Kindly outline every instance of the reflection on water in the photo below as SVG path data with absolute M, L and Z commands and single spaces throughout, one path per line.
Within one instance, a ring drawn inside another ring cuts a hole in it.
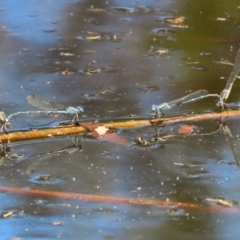
M 23 205 L 24 210 L 31 215 L 33 210 L 37 208 L 36 216 L 44 214 L 48 219 L 49 225 L 49 235 L 55 222 L 61 222 L 64 229 L 70 227 L 79 221 L 88 228 L 89 223 L 94 224 L 94 229 L 103 231 L 118 237 L 132 235 L 128 231 L 123 234 L 120 230 L 126 228 L 132 231 L 135 227 L 140 236 L 147 236 L 148 227 L 166 226 L 172 234 L 189 228 L 190 218 L 192 227 L 201 222 L 206 222 L 205 217 L 215 218 L 207 209 L 201 210 L 202 206 L 209 206 L 205 198 L 224 198 L 238 206 L 238 200 L 232 196 L 231 191 L 238 188 L 238 182 L 232 182 L 235 176 L 223 178 L 223 174 L 236 169 L 233 157 L 222 159 L 223 154 L 219 150 L 228 144 L 221 144 L 225 134 L 234 142 L 239 142 L 237 137 L 230 134 L 229 129 L 225 124 L 217 127 L 215 122 L 211 128 L 204 123 L 204 125 L 194 125 L 195 134 L 186 135 L 182 133 L 183 129 L 180 125 L 175 127 L 176 134 L 171 130 L 172 126 L 163 129 L 161 133 L 162 137 L 166 136 L 165 141 L 151 146 L 138 147 L 118 145 L 114 143 L 97 140 L 75 136 L 72 140 L 68 137 L 50 142 L 48 141 L 17 145 L 12 147 L 13 152 L 7 152 L 9 156 L 24 156 L 23 158 L 7 159 L 1 168 L 2 176 L 7 185 L 19 188 L 29 185 L 40 190 L 39 194 L 34 197 L 27 194 L 16 196 Z M 94 203 L 83 202 L 80 209 L 79 202 L 70 198 L 66 201 L 54 195 L 49 199 L 54 191 L 82 193 L 87 194 L 90 201 L 91 195 L 95 197 Z M 135 199 L 163 200 L 165 202 L 186 204 L 186 208 L 166 207 L 161 210 L 160 206 L 142 207 L 134 204 Z M 154 136 L 155 132 L 153 127 L 143 129 L 121 132 L 122 137 L 129 138 L 145 135 Z M 129 198 L 131 205 L 120 205 L 112 199 L 109 203 L 101 203 L 104 200 L 96 199 L 99 195 L 106 198 L 107 202 L 108 196 Z M 115 234 L 108 226 L 108 221 L 117 222 L 116 226 L 120 232 Z M 62 218 L 61 215 L 65 212 L 72 213 L 75 217 Z M 31 203 L 37 197 L 37 201 L 28 206 L 23 199 L 24 195 Z M 228 211 L 225 206 L 214 211 L 224 212 Z M 45 191 L 47 188 L 50 196 L 41 195 L 41 191 Z M 13 207 L 15 216 L 19 216 L 18 207 Z M 37 146 L 42 153 L 33 156 L 31 152 L 37 153 Z M 208 227 L 204 224 L 199 228 L 203 231 Z M 85 231 L 83 235 L 92 236 L 89 231 Z M 227 187 L 224 194 L 219 192 L 223 188 Z M 191 210 L 194 203 L 198 206 L 195 210 Z M 214 153 L 212 149 L 217 143 L 217 148 Z M 39 206 L 39 202 L 46 201 L 48 202 Z M 174 223 L 179 223 L 178 227 L 175 230 Z M 232 156 L 230 147 L 227 155 Z M 10 173 L 14 178 L 8 179 Z M 41 224 L 37 230 L 41 231 Z M 105 205 L 108 211 L 103 210 Z M 57 210 L 58 214 L 51 213 Z M 22 214 L 21 218 L 28 217 Z M 74 144 L 69 145 L 71 140 Z M 221 172 L 216 171 L 217 167 Z M 54 145 L 55 150 L 51 149 Z M 207 225 L 211 224 L 208 220 Z M 31 231 L 30 235 L 35 233 Z
M 16 193 L 1 193 L 2 212 L 14 212 L 8 218 L 4 218 L 0 228 L 3 239 L 13 238 L 50 239 L 60 238 L 67 239 L 168 239 L 180 238 L 235 239 L 239 238 L 238 224 L 239 212 L 237 207 L 240 201 L 239 190 L 239 117 L 229 117 L 224 125 L 217 126 L 215 121 L 192 122 L 189 126 L 171 125 L 156 134 L 155 129 L 151 127 L 120 131 L 116 133 L 125 141 L 117 142 L 84 136 L 82 141 L 74 142 L 68 137 L 15 144 L 11 143 L 2 147 L 0 159 L 1 187 L 14 188 Z M 4 1 L 0 3 L 1 24 L 0 29 L 1 45 L 0 43 L 1 110 L 8 116 L 13 112 L 34 110 L 26 101 L 26 96 L 35 94 L 55 103 L 63 103 L 67 106 L 84 106 L 84 119 L 129 117 L 129 116 L 149 117 L 152 104 L 166 103 L 200 89 L 206 89 L 211 93 L 220 93 L 226 83 L 231 67 L 222 64 L 222 57 L 233 63 L 239 46 L 237 28 L 239 21 L 239 10 L 237 2 L 213 1 L 210 6 L 208 1 L 192 1 L 179 4 L 175 1 L 163 1 L 141 0 L 137 2 L 83 1 L 51 1 L 39 4 L 34 1 L 25 0 L 20 3 L 13 1 Z M 108 196 L 117 198 L 159 200 L 166 202 L 184 203 L 187 207 L 170 207 L 155 205 L 147 206 L 97 200 L 92 202 L 52 195 L 17 193 L 16 189 L 20 189 L 67 193 L 80 193 L 91 197 Z M 49 126 L 53 120 L 42 116 L 29 115 L 13 118 L 11 122 L 11 130 L 22 130 L 42 126 Z M 206 113 L 218 110 L 213 99 L 203 100 L 169 110 L 166 114 Z M 239 97 L 239 82 L 237 79 L 227 101 L 238 107 Z M 204 207 L 219 207 L 216 202 L 207 202 L 206 198 L 221 199 L 234 203 L 233 207 L 222 206 L 214 211 Z M 135 140 L 141 141 L 136 147 Z M 192 203 L 196 208 L 189 208 Z

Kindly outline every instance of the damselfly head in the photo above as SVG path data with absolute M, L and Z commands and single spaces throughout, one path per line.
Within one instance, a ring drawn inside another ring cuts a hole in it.
M 158 109 L 158 105 L 152 105 L 152 112 L 159 110 Z
M 222 99 L 219 99 L 214 102 L 216 102 L 216 106 L 221 107 L 225 104 L 224 103 Z
M 66 112 L 69 114 L 79 114 L 80 112 L 84 112 L 83 108 L 81 107 L 77 107 L 77 108 L 70 106 L 68 108 L 67 106 Z
M 79 112 L 84 112 L 84 109 L 83 108 L 78 106 L 77 109 Z
M 0 119 L 0 132 L 4 132 L 3 131 L 7 133 L 8 133 L 7 128 L 10 128 L 11 126 L 10 122 L 6 122 L 6 119 Z

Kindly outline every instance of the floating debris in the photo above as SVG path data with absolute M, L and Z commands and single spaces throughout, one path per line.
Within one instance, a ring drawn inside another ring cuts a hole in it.
M 177 132 L 179 133 L 177 134 L 186 135 L 192 135 L 194 128 L 194 126 L 192 125 L 183 124 L 185 125 L 181 125 Z
M 183 175 L 179 177 L 181 178 L 184 179 L 198 179 L 202 177 L 204 177 L 210 173 L 202 168 L 200 169 L 190 169 L 185 173 L 181 174 Z
M 113 40 L 111 41 L 117 42 L 122 41 L 122 36 L 121 38 L 120 34 L 116 33 L 117 34 L 113 34 L 110 38 L 110 40 Z
M 86 93 L 84 95 L 83 93 L 83 98 L 89 100 L 95 99 L 98 97 L 94 94 Z
M 169 53 L 169 49 L 163 48 L 157 49 L 151 48 L 148 52 L 148 54 L 153 55 L 164 55 L 168 53 Z
M 70 57 L 76 55 L 72 53 L 66 53 L 62 52 L 61 51 L 60 56 L 65 56 Z
M 169 18 L 165 19 L 165 21 L 170 23 L 179 24 L 183 23 L 185 21 L 185 17 L 183 16 L 179 16 L 181 17 L 173 18 Z
M 226 21 L 230 19 L 228 19 L 223 17 L 219 17 L 215 19 L 218 21 Z
M 75 72 L 71 72 L 67 69 L 63 71 L 62 70 L 61 75 L 66 76 L 73 74 Z
M 185 18 L 184 16 L 181 16 L 177 18 L 164 18 L 164 21 L 169 23 L 173 23 L 170 25 L 169 26 L 176 28 L 188 28 L 188 25 L 183 25 L 182 23 L 184 22 Z
M 54 226 L 58 226 L 63 225 L 63 222 L 59 221 L 54 221 L 56 222 L 52 222 L 53 227 Z
M 201 71 L 205 70 L 205 67 L 200 65 L 192 65 L 191 68 L 193 70 Z
M 93 36 L 88 36 L 84 38 L 87 40 L 100 40 L 101 39 L 101 35 L 95 35 Z
M 218 198 L 206 198 L 207 201 L 211 202 L 215 202 L 221 205 L 227 206 L 228 207 L 232 207 L 233 206 L 233 202 L 231 201 L 226 200 Z
M 172 35 L 176 33 L 176 30 L 169 28 L 156 28 L 152 30 L 153 34 L 154 34 L 158 36 L 165 37 L 172 37 Z
M 137 140 L 136 141 L 137 145 L 146 147 L 147 146 L 151 146 L 151 143 L 147 140 L 140 136 L 140 138 L 139 136 Z
M 172 25 L 168 25 L 175 28 L 182 28 L 183 29 L 188 28 L 188 25 L 174 25 L 170 24 Z
M 91 75 L 95 74 L 100 73 L 106 70 L 106 68 L 88 68 L 84 70 L 79 70 L 80 73 L 83 73 L 87 75 Z
M 105 9 L 98 8 L 90 7 L 92 8 L 88 8 L 87 11 L 90 12 L 104 12 L 107 10 Z
M 216 60 L 216 63 L 220 64 L 233 66 L 234 64 L 228 60 L 224 59 L 221 59 L 221 60 L 217 62 Z
M 15 213 L 14 211 L 5 211 L 7 212 L 2 212 L 1 214 L 1 218 L 8 218 L 9 217 Z
M 194 62 L 186 62 L 187 65 L 198 65 L 200 63 L 196 61 Z
M 104 88 L 106 89 L 101 89 L 99 92 L 104 95 L 105 94 L 109 93 L 111 90 L 111 88 Z
M 211 56 L 214 54 L 211 52 L 201 52 L 200 55 L 203 56 L 208 56 L 206 57 Z
M 159 91 L 159 87 L 158 86 L 153 84 L 148 84 L 150 85 L 146 85 L 142 87 L 141 86 L 141 90 L 142 90 L 147 94 L 155 91 Z

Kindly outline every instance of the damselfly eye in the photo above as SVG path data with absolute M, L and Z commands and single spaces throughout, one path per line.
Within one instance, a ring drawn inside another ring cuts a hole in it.
M 216 106 L 220 107 L 224 105 L 222 104 L 224 104 L 222 100 L 216 100 L 216 102 L 215 100 Z
M 156 105 L 152 105 L 152 111 L 156 111 L 157 110 L 156 106 L 157 107 Z
M 84 112 L 84 109 L 81 107 L 77 107 L 78 111 L 80 112 Z

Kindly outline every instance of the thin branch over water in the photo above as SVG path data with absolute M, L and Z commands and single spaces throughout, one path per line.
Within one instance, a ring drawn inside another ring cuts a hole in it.
M 221 117 L 233 117 L 240 116 L 240 110 L 234 110 L 232 111 L 226 111 L 218 113 L 210 113 L 194 115 L 183 116 L 160 118 L 155 118 L 151 119 L 147 118 L 143 119 L 122 119 L 118 121 L 113 121 L 109 120 L 108 122 L 104 121 L 99 121 L 98 123 L 110 129 L 121 129 L 125 128 L 126 129 L 143 127 L 150 126 L 154 124 L 161 126 L 162 125 L 166 126 L 167 125 L 183 122 L 200 121 L 209 119 L 213 119 Z M 88 130 L 82 126 L 66 125 L 68 126 L 64 126 L 38 130 L 21 131 L 17 131 L 6 133 L 0 134 L 0 143 L 8 143 L 12 142 L 33 140 L 34 139 L 49 138 L 67 135 L 87 132 Z

